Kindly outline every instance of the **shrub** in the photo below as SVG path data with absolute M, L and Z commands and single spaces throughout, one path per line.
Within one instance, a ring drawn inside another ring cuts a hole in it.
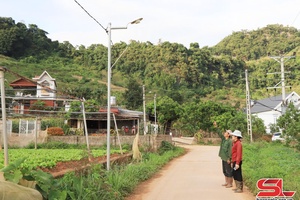
M 15 120 L 13 120 L 12 123 L 12 132 L 15 133 L 19 133 L 19 122 Z
M 272 135 L 263 135 L 260 139 L 263 141 L 271 142 L 272 140 Z
M 171 151 L 175 150 L 176 148 L 174 145 L 167 141 L 162 141 L 161 144 L 160 148 L 158 150 L 159 154 L 163 154 L 164 152 Z
M 62 128 L 58 127 L 51 127 L 47 129 L 47 133 L 48 135 L 59 136 L 64 135 L 64 132 Z
M 41 122 L 41 130 L 45 130 L 50 127 L 62 127 L 64 124 L 64 120 L 61 118 L 52 118 L 48 119 L 43 119 Z

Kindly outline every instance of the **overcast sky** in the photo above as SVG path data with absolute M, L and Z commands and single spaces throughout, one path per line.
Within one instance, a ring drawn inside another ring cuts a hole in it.
M 113 43 L 122 41 L 127 43 L 131 40 L 143 42 L 149 41 L 154 44 L 166 41 L 179 43 L 189 47 L 190 43 L 198 42 L 200 47 L 207 46 L 213 46 L 232 33 L 246 29 L 253 30 L 264 27 L 269 24 L 281 24 L 285 26 L 292 26 L 300 30 L 300 0 L 77 0 L 105 29 L 110 22 L 113 27 L 125 26 L 130 22 L 142 16 L 143 20 L 139 25 L 129 25 L 127 30 L 112 30 L 112 39 Z M 73 0 L 0 0 L 0 17 L 12 17 L 16 22 L 22 22 L 26 24 L 36 24 L 39 28 L 49 32 L 48 37 L 53 40 L 57 40 L 61 42 L 68 41 L 75 46 L 82 44 L 86 46 L 100 43 L 107 46 L 108 40 L 107 35 L 103 28 L 99 25 Z

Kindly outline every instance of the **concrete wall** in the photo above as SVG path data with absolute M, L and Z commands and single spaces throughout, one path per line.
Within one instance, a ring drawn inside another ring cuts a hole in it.
M 69 144 L 86 144 L 86 137 L 84 136 L 48 136 L 47 139 L 48 142 L 53 141 L 58 141 L 63 142 Z M 103 135 L 99 136 L 88 136 L 89 144 L 92 146 L 100 146 L 106 144 L 107 144 L 107 139 L 106 135 Z M 139 135 L 139 143 L 142 145 L 151 145 L 151 135 Z M 172 143 L 172 137 L 168 135 L 158 135 L 156 138 L 157 146 L 161 146 L 160 145 L 162 141 L 167 141 L 171 143 Z M 135 137 L 135 135 L 133 135 L 128 136 L 120 136 L 120 143 L 123 144 L 133 144 L 133 141 Z M 118 139 L 117 136 L 112 136 L 110 137 L 111 145 L 119 145 Z
M 219 138 L 201 138 L 201 142 L 204 142 L 202 143 L 207 144 L 220 145 L 221 141 L 221 139 Z

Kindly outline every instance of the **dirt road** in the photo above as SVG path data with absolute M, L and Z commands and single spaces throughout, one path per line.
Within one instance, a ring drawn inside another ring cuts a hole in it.
M 244 189 L 244 193 L 234 193 L 231 189 L 223 187 L 224 177 L 221 170 L 221 161 L 218 155 L 219 146 L 210 146 L 188 145 L 183 147 L 188 148 L 188 153 L 185 155 L 172 161 L 166 166 L 153 178 L 139 185 L 132 195 L 125 200 L 203 200 L 254 200 L 255 196 L 246 189 Z

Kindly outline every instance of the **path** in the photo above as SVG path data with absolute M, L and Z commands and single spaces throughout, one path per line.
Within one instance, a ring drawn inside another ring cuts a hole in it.
M 198 200 L 202 199 L 209 200 L 254 200 L 255 196 L 251 194 L 248 190 L 244 189 L 244 193 L 234 193 L 231 188 L 226 188 L 220 185 L 224 183 L 224 177 L 221 170 L 221 161 L 218 156 L 219 146 L 214 146 L 185 145 L 185 148 L 189 149 L 188 153 L 181 157 L 177 158 L 172 161 L 155 175 L 155 177 L 139 185 L 132 195 L 125 200 Z

